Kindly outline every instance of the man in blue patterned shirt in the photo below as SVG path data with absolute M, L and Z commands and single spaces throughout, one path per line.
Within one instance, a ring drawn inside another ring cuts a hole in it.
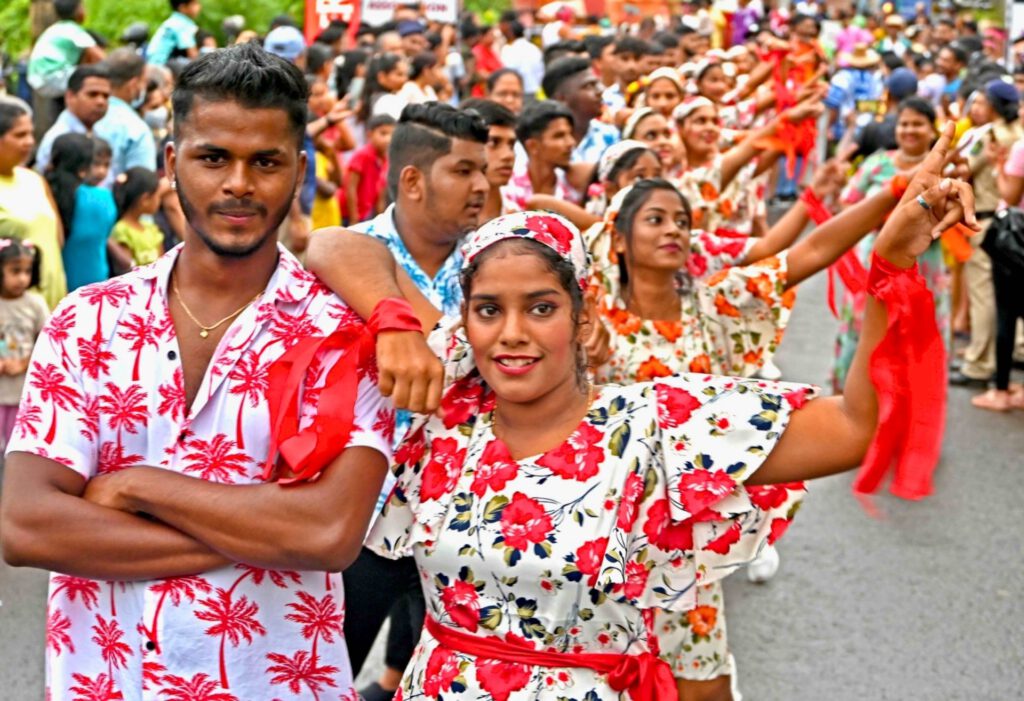
M 459 277 L 462 261 L 459 245 L 463 236 L 477 227 L 489 187 L 484 171 L 488 128 L 480 117 L 461 112 L 446 104 L 433 102 L 406 107 L 393 134 L 388 156 L 387 187 L 395 202 L 376 218 L 350 228 L 384 241 L 397 261 L 429 301 L 446 314 L 459 314 L 461 299 Z
M 620 140 L 619 130 L 613 126 L 599 121 L 603 111 L 601 85 L 598 77 L 593 71 L 589 60 L 579 57 L 565 57 L 557 60 L 548 67 L 542 85 L 546 95 L 565 104 L 574 115 L 574 133 L 577 143 L 572 155 L 572 162 L 596 163 L 607 148 Z
M 490 186 L 485 174 L 488 127 L 478 114 L 457 111 L 447 104 L 432 102 L 406 106 L 394 131 L 388 153 L 387 187 L 394 203 L 374 219 L 350 228 L 385 242 L 396 261 L 430 302 L 446 314 L 459 314 L 462 300 L 459 275 L 462 266 L 461 239 L 478 225 Z M 392 562 L 364 549 L 353 565 L 343 573 L 347 603 L 345 634 L 354 676 L 358 674 L 384 620 L 390 615 L 385 671 L 371 687 L 359 691 L 365 699 L 391 699 L 418 639 L 424 616 L 423 598 L 412 557 Z M 411 423 L 407 414 L 401 411 L 396 422 L 395 442 L 401 439 Z M 333 256 L 311 248 L 306 259 L 311 268 Z M 385 483 L 382 498 L 390 492 L 392 479 Z M 320 240 L 331 249 L 331 239 L 321 235 Z

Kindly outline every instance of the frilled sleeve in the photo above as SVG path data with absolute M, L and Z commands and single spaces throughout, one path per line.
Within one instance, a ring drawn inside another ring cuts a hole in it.
M 440 407 L 434 415 L 415 415 L 405 438 L 395 452 L 392 468 L 395 484 L 367 538 L 364 546 L 385 557 L 396 559 L 411 555 L 417 543 L 429 547 L 435 539 L 452 497 L 456 480 L 463 469 L 469 437 L 477 417 L 493 408 L 493 394 L 488 391 L 476 370 L 471 350 L 458 317 L 445 317 L 427 338 L 429 345 L 443 362 L 445 371 L 445 386 Z
M 775 351 L 786 327 L 795 298 L 795 292 L 786 288 L 787 259 L 784 253 L 751 264 L 724 269 L 708 277 L 704 283 L 696 285 L 693 292 L 693 304 L 705 337 L 724 366 L 714 370 L 722 374 L 748 377 L 754 374 Z
M 807 386 L 702 375 L 680 375 L 648 385 L 653 413 L 646 428 L 650 450 L 650 462 L 627 477 L 614 540 L 619 547 L 609 548 L 609 557 L 623 559 L 622 583 L 610 585 L 638 607 L 685 611 L 695 606 L 696 586 L 720 580 L 754 559 L 760 548 L 782 536 L 806 492 L 802 483 L 747 488 L 744 484 L 763 464 L 787 426 L 792 412 L 804 403 L 815 391 Z

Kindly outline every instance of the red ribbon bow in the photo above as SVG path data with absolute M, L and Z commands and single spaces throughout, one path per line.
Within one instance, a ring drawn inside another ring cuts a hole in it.
M 372 337 L 362 324 L 345 327 L 327 336 L 308 337 L 298 342 L 268 368 L 268 387 L 267 396 L 270 418 L 271 441 L 263 476 L 266 481 L 273 473 L 278 451 L 294 476 L 278 480 L 283 485 L 314 479 L 346 446 L 354 424 L 354 408 L 359 382 L 359 369 L 373 358 L 374 346 Z M 320 391 L 316 414 L 308 427 L 299 432 L 299 392 L 303 385 L 310 365 L 317 355 L 330 350 L 341 350 L 341 356 L 328 372 L 324 386 Z

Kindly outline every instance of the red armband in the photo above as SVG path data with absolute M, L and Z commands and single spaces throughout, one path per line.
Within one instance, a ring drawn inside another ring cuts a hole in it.
M 894 471 L 890 492 L 905 499 L 920 499 L 932 493 L 932 476 L 940 456 L 946 409 L 946 350 L 935 319 L 934 300 L 917 268 L 900 269 L 873 253 L 867 291 L 887 309 L 887 332 L 871 356 L 869 374 L 877 394 L 878 422 L 874 438 L 853 486 L 855 493 L 868 494 L 876 492 L 887 472 Z
M 810 219 L 819 225 L 830 219 L 832 214 L 821 200 L 811 188 L 805 188 L 801 194 L 800 201 L 803 202 L 808 212 Z
M 408 301 L 402 298 L 386 298 L 377 303 L 367 323 L 367 328 L 375 339 L 379 333 L 387 331 L 413 331 L 422 332 L 422 325 L 419 319 L 415 314 L 411 305 Z

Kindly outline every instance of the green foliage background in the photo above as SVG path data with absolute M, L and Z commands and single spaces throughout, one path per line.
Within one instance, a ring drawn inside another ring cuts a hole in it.
M 170 13 L 169 0 L 85 0 L 86 14 L 85 25 L 115 43 L 125 28 L 134 22 L 143 21 L 149 23 L 152 33 Z M 240 14 L 246 17 L 248 27 L 264 33 L 275 15 L 287 13 L 301 24 L 304 12 L 304 0 L 204 0 L 198 22 L 201 27 L 220 37 L 220 24 L 226 16 Z M 0 43 L 9 54 L 16 56 L 30 47 L 31 41 L 29 18 L 30 0 L 0 0 Z
M 149 22 L 152 33 L 170 12 L 168 0 L 85 0 L 86 12 L 86 26 L 115 43 L 125 27 L 137 21 Z M 219 36 L 221 22 L 227 15 L 240 14 L 246 17 L 248 27 L 261 33 L 265 31 L 271 19 L 278 14 L 287 13 L 301 24 L 304 14 L 305 0 L 203 0 L 201 13 L 198 22 L 201 27 Z M 30 0 L 0 0 L 0 48 L 15 57 L 31 47 L 31 33 L 29 19 Z M 494 22 L 501 11 L 511 6 L 510 0 L 463 0 L 463 7 L 482 15 L 486 21 Z

